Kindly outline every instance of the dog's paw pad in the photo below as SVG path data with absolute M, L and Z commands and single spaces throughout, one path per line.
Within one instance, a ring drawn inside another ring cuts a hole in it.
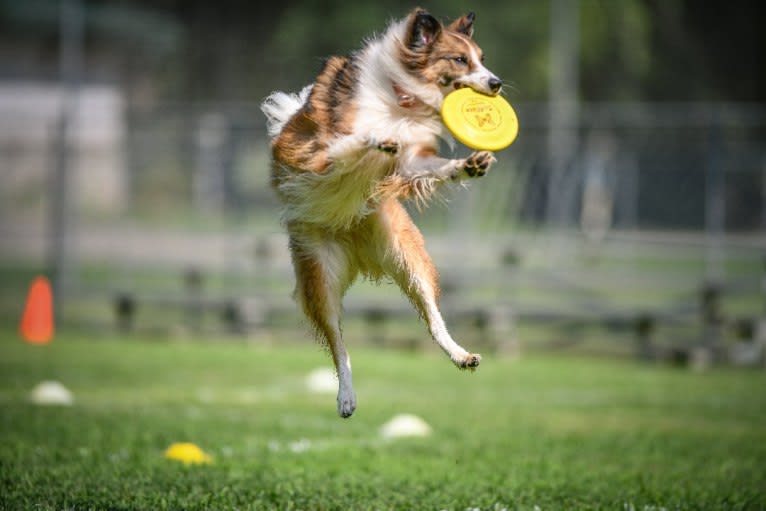
M 489 168 L 496 160 L 493 154 L 488 151 L 478 151 L 480 152 L 475 152 L 466 159 L 463 169 L 469 177 L 480 177 L 486 174 L 486 173 Z
M 377 149 L 383 152 L 393 155 L 397 154 L 399 150 L 399 143 L 393 140 L 384 140 L 377 143 Z
M 471 353 L 465 355 L 462 359 L 456 362 L 456 365 L 462 370 L 467 370 L 474 371 L 479 365 L 482 357 L 478 354 L 469 354 Z

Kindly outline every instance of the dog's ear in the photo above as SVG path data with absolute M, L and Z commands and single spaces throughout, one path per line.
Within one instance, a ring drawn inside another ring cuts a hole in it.
M 407 46 L 413 50 L 417 50 L 429 47 L 438 36 L 442 29 L 441 23 L 434 17 L 426 11 L 422 9 L 417 9 L 412 13 L 409 25 Z
M 474 27 L 475 15 L 473 12 L 469 12 L 469 13 L 459 18 L 454 21 L 449 25 L 448 29 L 464 34 L 469 37 L 472 37 L 474 32 Z

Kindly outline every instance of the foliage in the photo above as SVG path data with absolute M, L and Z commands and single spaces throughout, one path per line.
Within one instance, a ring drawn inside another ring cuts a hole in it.
M 88 60 L 85 81 L 117 81 L 126 87 L 129 97 L 140 99 L 222 101 L 259 100 L 273 88 L 297 89 L 314 78 L 321 60 L 331 54 L 346 54 L 358 48 L 364 38 L 383 30 L 389 20 L 402 17 L 418 4 L 401 0 L 383 3 L 366 0 L 354 2 L 296 0 L 289 2 L 250 2 L 231 0 L 211 3 L 200 0 L 138 0 L 131 2 L 83 0 Z M 723 6 L 687 0 L 580 0 L 578 25 L 580 37 L 580 95 L 585 100 L 720 100 L 763 101 L 765 73 L 758 60 L 765 39 L 757 24 L 758 4 L 749 0 L 734 0 Z M 511 99 L 524 102 L 546 100 L 548 92 L 550 17 L 551 2 L 534 0 L 457 2 L 449 0 L 418 3 L 446 21 L 471 10 L 477 13 L 477 39 L 485 47 L 488 65 L 514 87 Z M 59 4 L 56 0 L 0 1 L 0 36 L 10 60 L 1 60 L 11 77 L 22 70 L 26 78 L 54 76 Z

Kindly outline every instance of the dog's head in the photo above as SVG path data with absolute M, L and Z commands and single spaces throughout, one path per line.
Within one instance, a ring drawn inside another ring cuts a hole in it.
M 410 13 L 405 24 L 405 36 L 402 42 L 401 59 L 403 65 L 419 82 L 437 87 L 443 96 L 456 89 L 463 87 L 469 87 L 480 93 L 495 95 L 501 91 L 502 81 L 483 65 L 483 52 L 473 39 L 475 15 L 470 13 L 445 26 L 425 10 L 418 8 Z

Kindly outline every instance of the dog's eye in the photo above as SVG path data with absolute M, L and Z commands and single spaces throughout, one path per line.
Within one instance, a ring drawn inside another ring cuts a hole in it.
M 456 56 L 458 57 L 453 57 L 453 60 L 459 64 L 464 65 L 466 65 L 468 62 L 467 58 L 464 56 Z

